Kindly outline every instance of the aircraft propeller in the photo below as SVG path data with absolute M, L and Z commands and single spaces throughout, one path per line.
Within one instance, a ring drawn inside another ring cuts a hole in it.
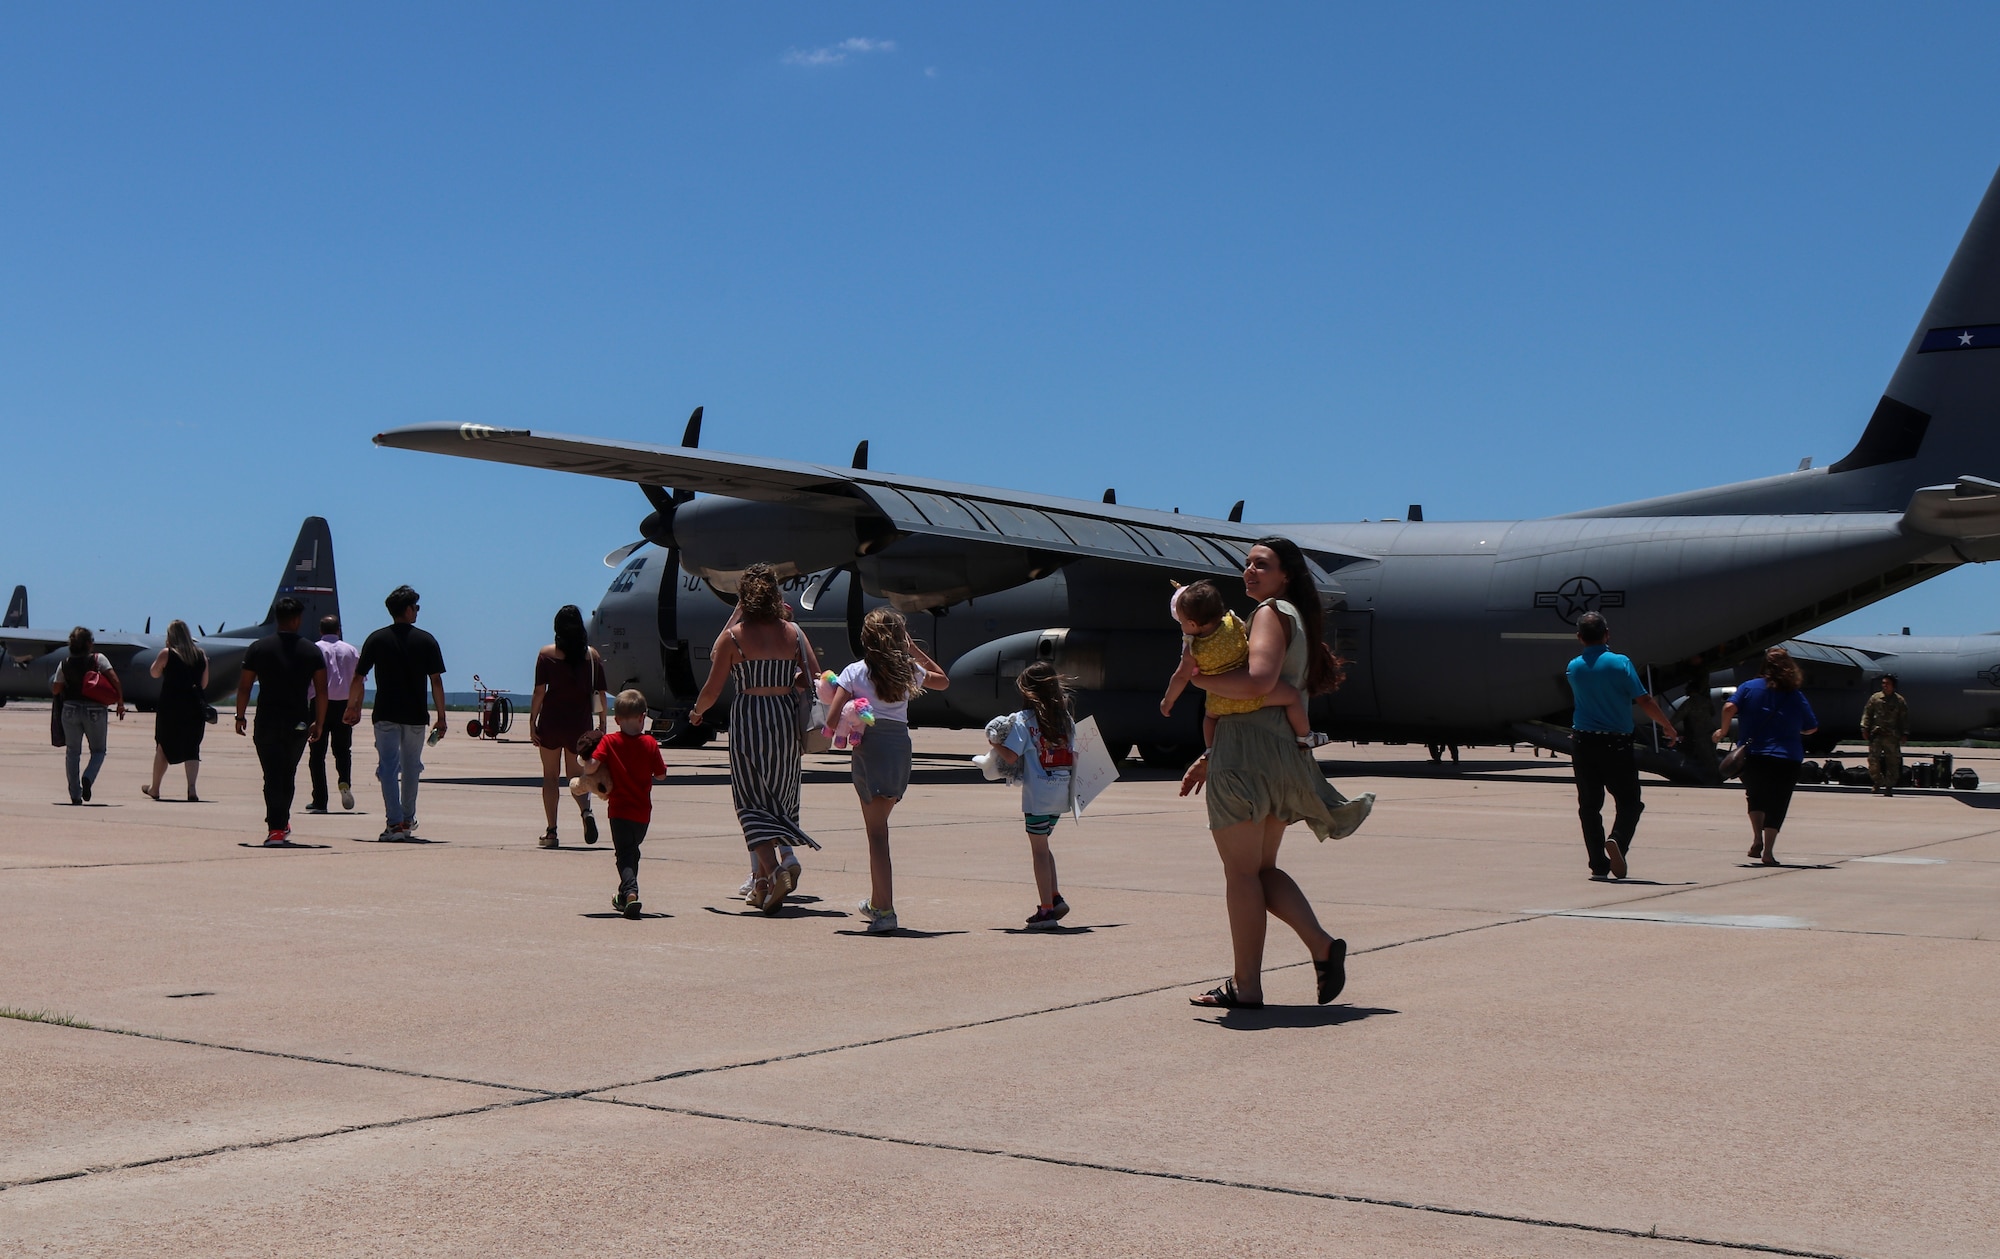
M 640 523 L 641 538 L 607 554 L 603 561 L 606 567 L 615 568 L 642 546 L 651 543 L 665 550 L 674 550 L 675 542 L 672 532 L 673 519 L 678 506 L 693 499 L 696 495 L 691 491 L 641 483 L 639 487 L 654 508 Z M 698 447 L 704 408 L 697 405 L 687 422 L 681 443 L 682 447 Z

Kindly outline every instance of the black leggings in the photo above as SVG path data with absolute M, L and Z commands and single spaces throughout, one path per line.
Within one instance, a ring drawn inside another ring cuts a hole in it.
M 608 820 L 620 882 L 619 890 L 628 895 L 637 893 L 637 865 L 640 855 L 640 848 L 645 838 L 649 823 L 611 817 Z
M 1748 812 L 1764 814 L 1763 828 L 1774 831 L 1781 829 L 1787 814 L 1799 773 L 1800 763 L 1786 758 L 1750 754 L 1745 757 L 1742 778 L 1745 786 Z

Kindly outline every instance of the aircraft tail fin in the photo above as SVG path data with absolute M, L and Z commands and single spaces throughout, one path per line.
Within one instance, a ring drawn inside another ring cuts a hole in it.
M 1574 514 L 1582 516 L 1904 511 L 1917 489 L 1954 483 L 1964 475 L 2000 481 L 2000 174 L 1994 175 L 1891 379 L 1854 447 L 1828 466 Z
M 272 632 L 275 625 L 275 607 L 278 600 L 288 595 L 299 600 L 304 608 L 302 630 L 316 636 L 319 619 L 326 615 L 339 616 L 338 594 L 330 529 L 325 518 L 313 516 L 305 519 L 260 625 L 232 631 L 220 637 L 237 638 L 257 638 Z
M 1995 174 L 1867 426 L 1854 448 L 1828 469 L 1832 481 L 1862 473 L 1880 489 L 1877 500 L 1884 509 L 1901 506 L 1918 487 L 1955 481 L 1961 475 L 2000 477 L 2000 174 Z
M 29 620 L 27 591 L 25 585 L 17 585 L 7 606 L 4 619 L 0 619 L 0 628 L 24 628 L 28 626 Z

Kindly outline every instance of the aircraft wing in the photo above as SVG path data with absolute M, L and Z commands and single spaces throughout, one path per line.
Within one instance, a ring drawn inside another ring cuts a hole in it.
M 68 644 L 66 635 L 51 636 L 49 632 L 19 628 L 0 629 L 0 659 L 19 668 L 25 668 L 30 662 Z
M 67 634 L 27 628 L 0 629 L 0 652 L 17 661 L 32 660 L 68 645 Z M 116 664 L 150 645 L 138 635 L 106 634 L 96 637 L 95 649 Z
M 427 424 L 390 430 L 373 438 L 377 445 L 494 461 L 873 518 L 904 534 L 1013 547 L 1066 557 L 1111 559 L 1156 567 L 1228 574 L 1240 574 L 1248 548 L 1263 531 L 1225 520 L 855 469 L 673 446 L 614 441 L 474 424 Z M 1309 554 L 1325 570 L 1375 557 L 1315 550 Z
M 1795 639 L 1785 644 L 1792 657 L 1803 666 L 1819 666 L 1827 669 L 1848 671 L 1857 674 L 1864 670 L 1866 654 L 1844 646 L 1805 639 Z

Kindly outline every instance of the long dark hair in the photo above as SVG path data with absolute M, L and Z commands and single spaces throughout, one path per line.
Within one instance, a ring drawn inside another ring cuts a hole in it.
M 589 649 L 584 619 L 578 605 L 562 605 L 555 615 L 553 623 L 554 643 L 574 672 L 586 669 L 589 664 Z
M 1258 540 L 1255 544 L 1273 551 L 1286 578 L 1285 598 L 1298 612 L 1305 630 L 1307 672 L 1304 689 L 1308 695 L 1325 694 L 1337 689 L 1344 679 L 1343 663 L 1324 644 L 1324 611 L 1316 584 L 1302 552 L 1289 538 L 1273 535 Z
M 1068 707 L 1069 692 L 1052 663 L 1037 659 L 1028 665 L 1017 679 L 1017 688 L 1028 701 L 1045 742 L 1053 745 L 1069 742 L 1071 727 Z
M 85 673 L 95 668 L 94 660 L 95 648 L 94 636 L 87 627 L 79 626 L 73 628 L 68 637 L 69 654 L 62 667 L 62 674 L 67 700 L 82 700 L 81 687 Z

